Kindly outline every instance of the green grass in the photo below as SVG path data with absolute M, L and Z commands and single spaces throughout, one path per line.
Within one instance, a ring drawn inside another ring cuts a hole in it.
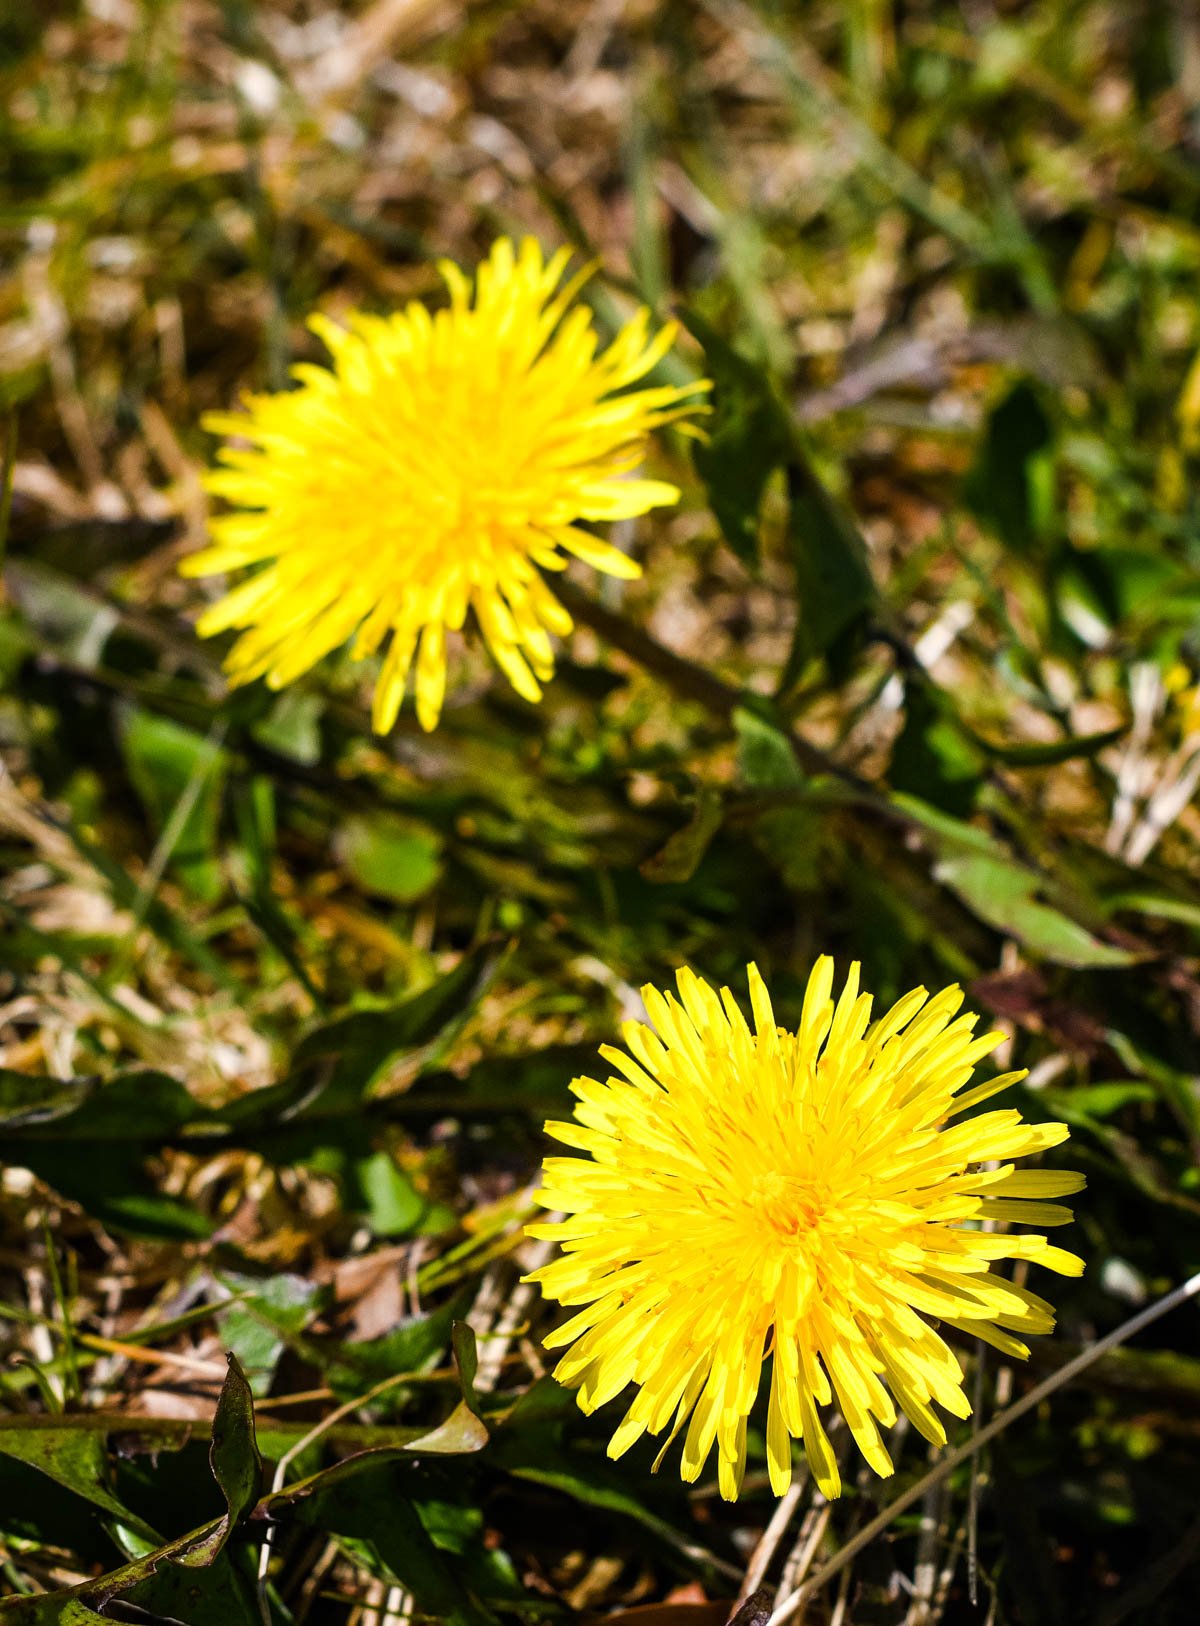
M 711 1600 L 720 1626 L 773 1512 L 760 1433 L 741 1502 L 603 1451 L 616 1407 L 589 1421 L 544 1372 L 549 1312 L 520 1286 L 542 1126 L 650 981 L 664 985 L 681 962 L 741 993 L 753 957 L 791 1023 L 815 954 L 859 959 L 878 999 L 961 980 L 1031 1075 L 1015 1104 L 1073 1127 L 1062 1161 L 1090 1178 L 1065 1241 L 1088 1261 L 1083 1279 L 1054 1285 L 1061 1325 L 1019 1370 L 963 1347 L 983 1420 L 1200 1268 L 1200 818 L 1200 519 L 1196 508 L 1200 91 L 1182 9 L 1145 0 L 950 5 L 768 3 L 343 5 L 129 0 L 38 7 L 16 0 L 0 20 L 0 403 L 14 427 L 0 642 L 0 1619 L 378 1622 L 414 1614 L 466 1626 L 618 1609 Z M 592 303 L 609 329 L 642 297 L 690 326 L 674 364 L 719 383 L 709 447 L 670 440 L 655 456 L 686 493 L 678 512 L 633 527 L 642 583 L 572 582 L 579 628 L 540 707 L 516 699 L 472 643 L 458 650 L 441 728 L 370 737 L 364 671 L 339 656 L 284 695 L 224 689 L 219 655 L 191 630 L 207 589 L 176 574 L 204 533 L 202 416 L 318 354 L 305 315 L 439 297 L 438 256 L 474 262 L 497 233 L 529 231 L 601 259 Z M 808 1622 L 1179 1623 L 1194 1617 L 1200 1323 L 1184 1306 L 1092 1366 L 902 1514 L 808 1602 Z M 893 1482 L 861 1479 L 828 1511 L 807 1491 L 770 1547 L 770 1594 L 812 1575 L 933 1461 L 910 1431 Z

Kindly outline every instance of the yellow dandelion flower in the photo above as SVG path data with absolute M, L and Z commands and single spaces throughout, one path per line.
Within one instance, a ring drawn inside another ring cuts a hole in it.
M 897 1407 L 934 1444 L 947 1439 L 933 1403 L 957 1418 L 970 1414 L 959 1361 L 935 1324 L 977 1336 L 1016 1357 L 1029 1354 L 1019 1336 L 1053 1329 L 1053 1307 L 992 1269 L 997 1260 L 1022 1259 L 1077 1276 L 1083 1263 L 1039 1234 L 1011 1235 L 980 1227 L 985 1220 L 1049 1227 L 1071 1221 L 1070 1209 L 1047 1201 L 1082 1189 L 1082 1176 L 1050 1170 L 1016 1171 L 1012 1161 L 1063 1141 L 1066 1125 L 1025 1123 L 1016 1110 L 992 1110 L 953 1125 L 950 1120 L 1024 1075 L 1011 1072 L 968 1089 L 975 1065 L 1001 1041 L 998 1032 L 979 1036 L 955 986 L 931 998 L 917 988 L 870 1027 L 871 996 L 860 992 L 857 964 L 835 1003 L 832 960 L 822 956 L 810 975 L 798 1033 L 778 1028 L 763 980 L 749 967 L 752 1029 L 727 988 L 717 992 L 689 970 L 678 972 L 679 1000 L 647 986 L 642 993 L 653 1028 L 626 1022 L 623 1049 L 600 1051 L 619 1076 L 575 1079 L 575 1122 L 546 1124 L 548 1134 L 591 1156 L 548 1158 L 538 1201 L 566 1216 L 528 1228 L 532 1235 L 561 1242 L 562 1256 L 532 1275 L 549 1297 L 580 1309 L 545 1342 L 570 1347 L 555 1371 L 589 1413 L 634 1384 L 636 1393 L 608 1448 L 615 1458 L 643 1434 L 685 1433 L 681 1474 L 694 1481 L 716 1444 L 721 1495 L 736 1498 L 745 1468 L 747 1424 L 767 1356 L 772 1357 L 765 1443 L 774 1493 L 790 1484 L 793 1439 L 801 1441 L 818 1486 L 830 1498 L 840 1493 L 840 1473 L 819 1409 L 836 1402 L 868 1464 L 883 1476 L 893 1467 L 879 1430 L 897 1422 Z
M 206 426 L 233 437 L 206 485 L 234 508 L 213 522 L 213 544 L 184 562 L 192 576 L 258 567 L 199 619 L 202 635 L 239 629 L 227 666 L 234 683 L 263 677 L 282 688 L 352 637 L 354 657 L 367 657 L 389 642 L 374 695 L 373 726 L 384 733 L 395 723 L 415 656 L 416 715 L 427 730 L 439 720 L 446 680 L 445 632 L 462 627 L 470 608 L 496 661 L 520 695 L 536 701 L 554 666 L 550 635 L 563 636 L 573 624 L 541 573 L 563 569 L 570 554 L 613 576 L 635 577 L 639 567 L 582 525 L 631 517 L 679 500 L 675 485 L 634 476 L 651 429 L 696 411 L 706 384 L 634 388 L 668 352 L 677 330 L 672 323 L 651 334 L 648 311 L 641 310 L 601 353 L 588 308 L 572 303 L 587 270 L 562 287 L 569 250 L 544 259 L 537 242 L 501 239 L 471 283 L 454 264 L 441 264 L 450 304 L 433 315 L 417 302 L 386 318 L 355 312 L 344 329 L 319 315 L 308 323 L 330 350 L 332 367 L 296 366 L 296 389 L 248 398 L 245 414 L 211 414 Z

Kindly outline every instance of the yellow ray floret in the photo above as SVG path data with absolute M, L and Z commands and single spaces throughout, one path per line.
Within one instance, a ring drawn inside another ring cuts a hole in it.
M 1023 1336 L 1052 1330 L 1054 1311 L 1042 1298 L 992 1270 L 996 1260 L 1019 1259 L 1077 1276 L 1083 1263 L 1039 1234 L 1011 1235 L 980 1227 L 988 1219 L 1051 1227 L 1072 1219 L 1056 1199 L 1082 1189 L 1083 1177 L 1055 1170 L 1017 1170 L 1012 1162 L 1065 1140 L 1065 1124 L 1026 1124 L 1015 1110 L 990 1110 L 953 1124 L 950 1120 L 1025 1075 L 1013 1072 L 968 1089 L 976 1064 L 1001 1041 L 999 1032 L 978 1036 L 959 989 L 911 992 L 871 1026 L 871 996 L 860 993 L 857 963 L 835 1002 L 832 960 L 823 956 L 812 970 L 796 1034 L 777 1027 L 768 993 L 754 965 L 749 967 L 751 1026 L 727 988 L 718 993 L 686 968 L 677 974 L 679 997 L 642 989 L 652 1028 L 630 1021 L 623 1029 L 626 1048 L 601 1050 L 615 1072 L 605 1081 L 577 1078 L 574 1122 L 546 1124 L 548 1134 L 590 1156 L 547 1158 L 539 1202 L 566 1217 L 529 1227 L 530 1234 L 561 1243 L 561 1256 L 532 1275 L 547 1295 L 576 1311 L 545 1342 L 570 1347 L 555 1371 L 588 1413 L 633 1385 L 636 1391 L 608 1449 L 616 1457 L 643 1434 L 683 1434 L 682 1477 L 694 1481 L 716 1445 L 721 1493 L 736 1498 L 745 1467 L 747 1421 L 770 1357 L 765 1449 L 776 1495 L 790 1485 L 793 1442 L 801 1440 L 816 1482 L 827 1497 L 840 1492 L 839 1468 L 820 1413 L 836 1403 L 869 1466 L 887 1476 L 893 1465 L 880 1433 L 903 1411 L 923 1436 L 940 1445 L 947 1437 L 935 1405 L 956 1418 L 970 1414 L 959 1360 L 934 1323 L 980 1337 L 1016 1357 L 1028 1355 Z
M 414 665 L 417 716 L 426 730 L 437 724 L 446 685 L 446 631 L 461 628 L 470 609 L 494 658 L 519 694 L 536 701 L 553 669 L 552 637 L 567 634 L 572 621 L 541 573 L 562 570 L 570 554 L 613 576 L 636 577 L 638 565 L 582 525 L 631 517 L 679 500 L 676 486 L 635 475 L 650 430 L 698 411 L 707 384 L 635 388 L 667 353 L 676 333 L 672 323 L 652 335 L 647 311 L 640 311 L 601 353 L 588 308 L 572 304 L 582 277 L 562 286 L 569 251 L 544 259 L 537 242 L 501 239 L 470 284 L 456 265 L 442 264 L 450 304 L 433 315 L 417 302 L 388 318 L 352 313 L 345 328 L 317 315 L 309 324 L 330 350 L 331 367 L 297 366 L 294 390 L 247 398 L 245 414 L 212 414 L 206 426 L 233 438 L 206 484 L 232 508 L 212 523 L 212 545 L 184 562 L 188 575 L 254 570 L 199 619 L 201 634 L 238 630 L 227 666 L 233 681 L 285 686 L 352 637 L 355 657 L 368 657 L 387 645 L 374 695 L 373 726 L 381 733 L 393 727 Z

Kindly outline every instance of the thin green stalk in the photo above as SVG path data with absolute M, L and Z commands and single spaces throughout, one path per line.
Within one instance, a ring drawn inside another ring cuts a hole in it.
M 46 1252 L 47 1269 L 54 1298 L 62 1322 L 57 1329 L 63 1342 L 65 1400 L 70 1405 L 78 1404 L 82 1391 L 70 1305 L 63 1284 L 49 1222 L 43 1218 L 43 1233 Z

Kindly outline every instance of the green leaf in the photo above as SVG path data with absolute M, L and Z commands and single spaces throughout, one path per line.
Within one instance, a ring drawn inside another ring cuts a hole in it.
M 1090 734 L 1057 741 L 1011 744 L 992 741 L 972 732 L 971 738 L 988 756 L 1014 767 L 1046 767 L 1077 759 L 1091 757 L 1123 738 L 1128 731 L 1128 725 L 1124 724 Z
M 814 807 L 780 806 L 764 808 L 754 819 L 752 833 L 755 845 L 775 868 L 785 883 L 792 891 L 802 894 L 810 893 L 819 885 L 821 859 L 826 846 L 828 823 L 826 810 Z
M 586 1506 L 601 1508 L 624 1516 L 673 1548 L 687 1550 L 690 1545 L 686 1537 L 666 1520 L 653 1513 L 644 1500 L 607 1461 L 577 1450 L 567 1451 L 558 1440 L 560 1425 L 553 1421 L 537 1421 L 537 1408 L 522 1403 L 537 1392 L 535 1387 L 513 1409 L 493 1439 L 488 1456 L 495 1465 L 515 1477 L 553 1489 Z M 545 1397 L 553 1417 L 554 1396 Z
M 327 1085 L 293 1117 L 311 1117 L 357 1105 L 382 1070 L 397 1054 L 439 1043 L 444 1047 L 466 1019 L 491 982 L 501 958 L 501 946 L 493 939 L 466 953 L 455 968 L 427 989 L 387 1010 L 354 1012 L 314 1028 L 298 1045 L 291 1060 L 295 1072 L 319 1062 L 330 1064 L 334 1070 Z
M 97 1626 L 111 1626 L 111 1618 L 92 1610 L 79 1598 L 70 1598 L 63 1605 L 58 1616 L 59 1626 Z
M 112 1539 L 104 1527 L 115 1528 L 118 1523 L 116 1516 L 61 1484 L 58 1480 L 12 1455 L 0 1452 L 0 1537 L 47 1546 L 57 1545 L 78 1555 L 89 1571 L 113 1562 Z M 30 1420 L 29 1414 L 6 1412 L 0 1419 L 0 1430 L 24 1429 Z M 61 1416 L 45 1412 L 34 1418 L 35 1426 L 61 1427 Z M 126 1501 L 114 1482 L 102 1474 L 102 1482 L 108 1483 L 119 1500 Z
M 328 1380 L 339 1395 L 353 1396 L 390 1377 L 407 1373 L 416 1374 L 429 1368 L 450 1344 L 454 1322 L 471 1301 L 465 1298 L 454 1300 L 427 1315 L 412 1317 L 379 1338 L 355 1343 L 339 1343 L 327 1367 Z
M 1036 898 L 1043 878 L 1014 858 L 989 834 L 939 811 L 909 795 L 895 794 L 893 802 L 923 829 L 936 855 L 932 874 L 986 924 L 1060 966 L 1097 967 L 1133 966 L 1139 956 L 1100 940 L 1057 909 Z
M 1106 909 L 1111 913 L 1123 911 L 1135 911 L 1151 919 L 1161 919 L 1179 923 L 1200 931 L 1200 902 L 1147 891 L 1130 891 L 1109 895 L 1105 900 Z
M 147 1071 L 120 1075 L 106 1084 L 95 1078 L 66 1081 L 0 1074 L 0 1160 L 28 1168 L 65 1197 L 81 1203 L 94 1219 L 119 1231 L 164 1238 L 194 1238 L 209 1235 L 212 1225 L 191 1204 L 161 1192 L 146 1170 L 147 1161 L 162 1140 L 174 1138 L 187 1124 L 208 1116 L 180 1083 L 165 1074 Z
M 89 1623 L 95 1614 L 110 1620 L 114 1617 L 103 1613 L 110 1603 L 119 1600 L 150 1612 L 155 1618 L 187 1622 L 187 1626 L 261 1626 L 253 1585 L 222 1549 L 227 1516 L 221 1517 L 119 1568 L 73 1588 L 5 1601 L 5 1618 L 30 1626 L 56 1626 L 65 1618 Z
M 99 1080 L 62 1080 L 42 1075 L 24 1074 L 5 1069 L 0 1071 L 0 1133 L 18 1133 L 34 1126 L 48 1124 L 71 1115 L 79 1107 L 82 1089 L 98 1086 Z
M 1107 1037 L 1116 1053 L 1135 1076 L 1148 1079 L 1175 1115 L 1192 1145 L 1200 1144 L 1200 1104 L 1195 1077 L 1191 1072 L 1185 1073 L 1168 1064 L 1147 1045 L 1137 1043 L 1133 1038 L 1110 1027 Z
M 474 1454 L 488 1444 L 488 1430 L 463 1400 L 436 1428 L 423 1432 L 416 1432 L 405 1442 L 374 1447 L 358 1452 L 284 1489 L 266 1496 L 255 1510 L 255 1518 L 276 1518 L 283 1512 L 315 1497 L 325 1499 L 328 1492 L 384 1464 L 420 1456 L 457 1456 Z
M 253 1394 L 236 1356 L 231 1352 L 227 1354 L 228 1370 L 218 1401 L 213 1423 L 209 1459 L 213 1475 L 226 1499 L 230 1532 L 243 1519 L 258 1497 L 262 1474 L 262 1464 L 256 1441 Z
M 487 1604 L 514 1606 L 523 1617 L 535 1619 L 544 1612 L 526 1593 L 511 1557 L 494 1543 L 496 1532 L 491 1528 L 482 1508 L 458 1494 L 456 1485 L 448 1496 L 421 1495 L 414 1497 L 414 1507 L 424 1528 L 438 1551 L 453 1554 L 455 1574 L 474 1596 Z
M 362 1557 L 373 1571 L 411 1591 L 420 1612 L 459 1626 L 482 1626 L 494 1618 L 490 1611 L 469 1593 L 459 1578 L 456 1567 L 438 1552 L 413 1506 L 411 1472 L 398 1458 L 397 1450 L 359 1454 L 265 1501 L 261 1512 L 272 1519 L 288 1516 L 307 1528 L 346 1538 L 356 1556 Z M 472 1418 L 476 1431 L 482 1427 Z
M 778 727 L 747 707 L 738 707 L 732 715 L 738 742 L 738 755 L 740 776 L 744 784 L 754 788 L 793 789 L 804 784 L 804 777 L 787 736 Z
M 430 827 L 388 812 L 353 817 L 343 824 L 335 840 L 335 847 L 339 860 L 365 891 L 401 903 L 412 903 L 430 891 L 440 878 L 443 838 Z
M 70 1604 L 82 1622 L 118 1599 L 165 1619 L 181 1619 L 194 1626 L 251 1626 L 259 1617 L 254 1592 L 243 1573 L 223 1556 L 230 1536 L 256 1507 L 263 1467 L 254 1433 L 254 1399 L 235 1356 L 229 1356 L 229 1371 L 218 1398 L 208 1461 L 227 1507 L 222 1516 L 166 1545 L 95 1482 L 93 1449 L 90 1462 L 77 1448 L 68 1456 L 56 1455 L 46 1470 L 61 1479 L 66 1471 L 76 1479 L 81 1493 L 118 1515 L 121 1523 L 154 1540 L 154 1550 L 107 1574 L 73 1589 L 24 1599 L 13 1617 L 41 1625 L 60 1620 Z M 92 1442 L 102 1455 L 102 1436 L 77 1431 L 78 1442 Z M 8 1437 L 0 1428 L 0 1443 Z
M 950 889 L 982 921 L 1054 963 L 1075 968 L 1113 968 L 1135 964 L 1140 956 L 1103 942 L 1058 909 L 1037 899 L 1043 878 L 1009 855 L 988 833 L 955 820 L 908 795 L 895 793 L 893 802 L 923 827 L 937 856 L 933 869 L 934 878 Z
M 793 646 L 779 690 L 787 690 L 808 661 L 837 651 L 863 619 L 876 597 L 864 541 L 854 520 L 829 493 L 813 467 L 799 429 L 762 369 L 735 352 L 696 313 L 685 313 L 683 320 L 704 348 L 706 369 L 715 386 L 707 441 L 696 442 L 693 455 L 724 536 L 744 563 L 757 564 L 759 547 L 759 512 L 766 484 L 776 470 L 784 469 L 789 502 L 788 537 L 795 578 L 796 624 Z
M 114 1517 L 157 1547 L 162 1539 L 153 1529 L 123 1505 L 110 1488 L 108 1482 L 108 1459 L 103 1435 L 89 1430 L 71 1427 L 67 1421 L 47 1427 L 38 1425 L 32 1420 L 7 1418 L 0 1421 L 0 1453 L 37 1469 L 67 1489 Z
M 457 1320 L 453 1324 L 451 1337 L 452 1347 L 465 1401 L 471 1411 L 478 1415 L 479 1403 L 475 1388 L 475 1382 L 478 1366 L 478 1354 L 475 1330 L 467 1321 Z
M 905 723 L 895 742 L 888 777 L 895 791 L 912 793 L 953 815 L 964 815 L 971 810 L 986 763 L 949 707 L 941 691 L 918 675 L 909 676 L 905 684 Z
M 36 647 L 36 640 L 17 611 L 7 605 L 0 605 L 0 692 L 12 687 L 24 662 Z
M 698 790 L 691 816 L 687 824 L 672 834 L 660 850 L 640 863 L 640 872 L 646 879 L 658 884 L 687 882 L 696 871 L 723 820 L 723 804 L 721 794 L 711 787 L 703 786 Z
M 118 1075 L 105 1083 L 94 1077 L 66 1081 L 15 1074 L 0 1075 L 0 1129 L 5 1133 L 25 1133 L 30 1139 L 68 1137 L 92 1142 L 137 1141 L 153 1142 L 169 1138 L 203 1111 L 184 1086 L 169 1075 L 155 1071 L 138 1071 Z
M 865 546 L 857 525 L 824 486 L 806 457 L 795 451 L 787 470 L 787 487 L 790 500 L 788 531 L 795 577 L 797 621 L 792 650 L 780 689 L 787 690 L 807 662 L 825 654 L 833 657 L 877 600 Z
M 120 1595 L 125 1602 L 159 1620 L 187 1622 L 187 1626 L 263 1626 L 255 1585 L 237 1553 L 224 1549 L 212 1563 L 204 1567 L 171 1562 L 160 1563 L 147 1575 L 128 1584 Z
M 319 1286 L 297 1275 L 281 1274 L 262 1279 L 231 1271 L 221 1271 L 217 1278 L 219 1285 L 235 1295 L 216 1314 L 217 1331 L 224 1347 L 235 1354 L 257 1399 L 269 1393 L 277 1363 L 287 1345 L 285 1335 L 303 1332 L 322 1297 Z
M 990 413 L 977 459 L 964 485 L 964 501 L 1015 551 L 1027 554 L 1036 550 L 1048 538 L 1053 522 L 1053 427 L 1033 386 L 1027 381 L 1018 382 Z
M 1065 620 L 1074 625 L 1080 611 L 1114 630 L 1137 618 L 1158 622 L 1194 624 L 1200 607 L 1200 586 L 1192 573 L 1164 553 L 1145 551 L 1125 546 L 1102 545 L 1094 548 L 1065 549 L 1057 585 Z
M 22 1622 L 24 1626 L 97 1626 L 112 1626 L 112 1618 L 92 1609 L 82 1598 L 62 1591 L 7 1599 L 4 1604 L 5 1619 Z
M 158 836 L 174 824 L 178 810 L 184 812 L 175 829 L 169 864 L 184 884 L 200 900 L 211 903 L 221 895 L 222 883 L 217 847 L 219 817 L 228 759 L 210 740 L 164 716 L 139 710 L 126 711 L 119 734 L 129 775 Z
M 353 1170 L 354 1180 L 371 1229 L 377 1237 L 398 1238 L 410 1234 L 425 1213 L 426 1203 L 389 1153 L 382 1149 L 355 1161 Z
M 1132 1104 L 1144 1105 L 1155 1102 L 1157 1093 L 1152 1084 L 1137 1081 L 1122 1081 L 1076 1086 L 1071 1089 L 1047 1092 L 1048 1110 L 1070 1122 L 1085 1122 L 1092 1119 L 1103 1121 Z
M 321 736 L 320 723 L 327 703 L 322 695 L 293 686 L 284 690 L 276 699 L 267 715 L 256 720 L 250 727 L 251 737 L 269 749 L 305 767 L 314 767 L 321 759 Z
M 934 867 L 935 878 L 955 892 L 980 918 L 995 929 L 1018 940 L 1030 950 L 1058 964 L 1078 968 L 1127 966 L 1137 961 L 1137 955 L 1102 942 L 1059 911 L 1035 899 L 1037 878 L 1008 859 L 972 855 L 940 860 Z
M 730 547 L 747 566 L 759 563 L 759 514 L 765 486 L 773 473 L 787 462 L 792 438 L 784 409 L 775 398 L 763 370 L 737 353 L 695 313 L 685 313 L 682 320 L 704 348 L 706 373 L 713 382 L 712 414 L 706 423 L 706 440 L 693 443 L 693 461 L 706 487 L 710 506 Z

